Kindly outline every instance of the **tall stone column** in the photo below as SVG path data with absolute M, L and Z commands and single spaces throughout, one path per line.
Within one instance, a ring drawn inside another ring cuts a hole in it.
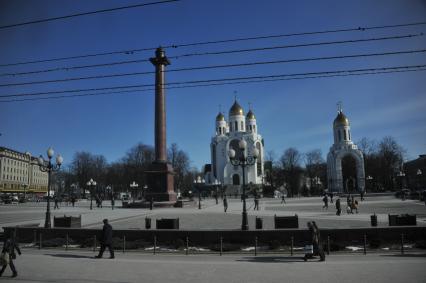
M 167 160 L 166 126 L 165 95 L 165 66 L 170 65 L 169 61 L 161 47 L 156 49 L 156 57 L 150 58 L 150 62 L 155 66 L 155 157 L 157 162 L 166 162 Z
M 166 124 L 165 82 L 165 66 L 171 64 L 165 54 L 164 50 L 160 47 L 155 52 L 156 57 L 150 58 L 150 62 L 155 66 L 155 160 L 146 173 L 146 177 L 148 188 L 146 195 L 147 201 L 152 199 L 156 202 L 169 202 L 174 203 L 176 200 L 176 194 L 174 191 L 174 172 L 171 164 L 167 162 Z

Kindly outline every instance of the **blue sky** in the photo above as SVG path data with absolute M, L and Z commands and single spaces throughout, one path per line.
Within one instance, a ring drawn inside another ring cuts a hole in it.
M 353 140 L 363 138 L 378 139 L 391 134 L 406 148 L 410 159 L 426 152 L 426 71 L 416 72 L 284 81 L 167 90 L 167 143 L 175 142 L 189 154 L 194 166 L 199 168 L 205 163 L 210 163 L 209 143 L 214 131 L 215 120 L 220 104 L 226 116 L 236 93 L 239 101 L 246 111 L 250 102 L 256 115 L 260 134 L 264 137 L 266 150 L 272 150 L 279 156 L 287 147 L 296 147 L 302 152 L 318 148 L 326 155 L 332 142 L 332 122 L 336 115 L 336 102 L 342 101 L 344 110 L 351 122 Z M 0 64 L 93 53 L 233 38 L 346 28 L 387 25 L 426 21 L 426 1 L 278 1 L 184 0 L 179 2 L 100 14 L 0 30 Z M 10 103 L 0 103 L 0 145 L 38 155 L 51 146 L 69 162 L 76 151 L 86 151 L 103 155 L 111 162 L 121 158 L 129 148 L 139 142 L 153 144 L 154 92 L 138 92 L 134 93 Z M 307 47 L 256 52 L 172 59 L 168 69 L 260 61 L 426 49 L 426 35 L 416 38 L 314 47 Z M 252 67 L 173 72 L 166 74 L 167 82 L 337 70 L 426 64 L 426 53 L 406 55 L 278 64 Z M 145 1 L 19 1 L 0 1 L 0 26 L 32 20 L 140 3 Z M 170 49 L 165 50 L 169 57 L 190 53 L 281 45 L 426 33 L 426 25 L 393 29 L 304 36 Z M 0 95 L 21 93 L 153 83 L 154 75 L 148 75 L 23 86 L 0 87 Z M 64 71 L 11 77 L 0 77 L 0 84 L 107 74 L 154 71 L 149 62 L 111 67 Z M 4 73 L 128 60 L 146 59 L 153 56 L 153 51 L 27 65 L 0 67 L 0 73 Z

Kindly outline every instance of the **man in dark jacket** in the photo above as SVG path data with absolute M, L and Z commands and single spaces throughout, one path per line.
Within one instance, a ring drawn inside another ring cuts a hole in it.
M 226 194 L 223 200 L 224 210 L 225 214 L 226 213 L 228 208 L 228 202 L 226 196 Z
M 336 210 L 336 215 L 340 216 L 341 214 L 341 207 L 340 198 L 337 199 L 335 204 L 336 208 L 337 212 Z
M 18 245 L 15 241 L 15 233 L 8 231 L 9 235 L 5 235 L 5 239 L 3 247 L 2 252 L 3 253 L 7 252 L 9 256 L 9 265 L 13 273 L 12 277 L 16 277 L 17 276 L 17 272 L 15 267 L 13 261 L 16 257 L 15 250 L 17 251 L 20 256 L 21 252 Z M 2 269 L 0 271 L 0 278 L 7 266 L 7 264 L 3 265 Z
M 101 240 L 101 248 L 98 255 L 97 254 L 96 258 L 102 258 L 103 253 L 105 250 L 107 246 L 108 248 L 110 253 L 110 257 L 111 259 L 114 258 L 114 254 L 112 238 L 112 226 L 108 223 L 108 219 L 104 219 L 103 222 L 104 223 Z

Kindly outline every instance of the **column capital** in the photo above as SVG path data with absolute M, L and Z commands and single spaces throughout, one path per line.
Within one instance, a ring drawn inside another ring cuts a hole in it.
M 155 66 L 163 65 L 165 66 L 170 65 L 170 62 L 168 58 L 166 57 L 165 52 L 160 46 L 159 48 L 157 48 L 155 53 L 156 55 L 156 57 L 154 57 L 150 58 L 150 62 Z

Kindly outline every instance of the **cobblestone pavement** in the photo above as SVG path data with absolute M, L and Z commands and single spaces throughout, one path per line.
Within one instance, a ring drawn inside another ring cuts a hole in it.
M 378 216 L 379 226 L 388 226 L 387 214 L 416 214 L 418 225 L 426 226 L 426 206 L 421 202 L 414 200 L 403 201 L 392 196 L 382 196 L 380 197 L 367 197 L 365 201 L 360 202 L 358 214 L 346 214 L 344 211 L 340 217 L 335 215 L 334 203 L 330 203 L 328 210 L 322 209 L 323 204 L 320 197 L 300 198 L 287 198 L 285 204 L 281 204 L 281 200 L 263 198 L 260 202 L 260 211 L 253 211 L 254 203 L 252 198 L 247 200 L 249 224 L 250 229 L 255 229 L 255 218 L 260 216 L 263 220 L 263 229 L 274 229 L 274 215 L 282 216 L 298 214 L 300 227 L 304 227 L 307 221 L 315 220 L 321 228 L 335 228 L 366 227 L 370 226 L 370 215 L 374 213 Z M 77 202 L 76 207 L 61 205 L 60 209 L 54 210 L 52 204 L 52 216 L 70 215 L 75 216 L 81 215 L 83 226 L 89 228 L 101 228 L 103 219 L 108 218 L 115 229 L 145 229 L 145 217 L 150 217 L 154 223 L 155 219 L 166 218 L 180 218 L 180 229 L 239 229 L 241 222 L 242 202 L 238 199 L 229 199 L 229 210 L 224 214 L 222 202 L 219 198 L 219 205 L 216 205 L 214 199 L 204 199 L 202 203 L 202 210 L 198 209 L 198 204 L 194 202 L 192 206 L 181 208 L 157 208 L 153 210 L 145 209 L 122 209 L 120 202 L 116 201 L 116 208 L 112 210 L 109 203 L 105 201 L 103 208 L 95 208 L 90 210 L 88 201 Z M 46 207 L 46 202 L 41 203 L 33 203 L 0 205 L 0 226 L 21 225 L 36 223 L 43 225 Z M 347 200 L 342 199 L 343 208 Z

